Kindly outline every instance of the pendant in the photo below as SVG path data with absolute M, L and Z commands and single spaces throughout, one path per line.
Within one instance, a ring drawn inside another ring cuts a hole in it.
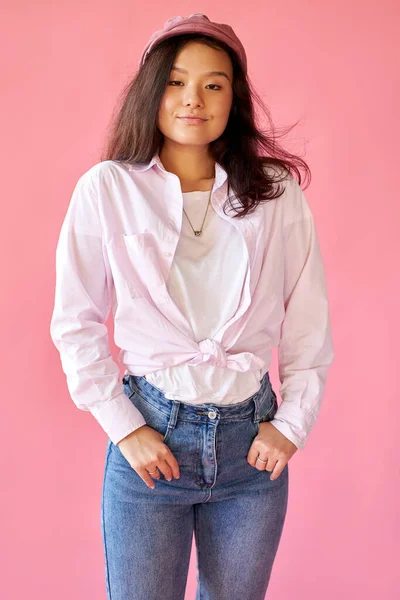
M 201 231 L 194 231 L 195 235 L 198 236 L 201 234 Z

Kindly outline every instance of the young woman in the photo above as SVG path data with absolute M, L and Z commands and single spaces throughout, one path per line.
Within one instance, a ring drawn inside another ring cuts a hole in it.
M 288 500 L 288 460 L 304 445 L 316 421 L 333 352 L 324 270 L 313 217 L 300 185 L 299 166 L 310 172 L 304 161 L 282 150 L 273 135 L 262 132 L 255 124 L 254 99 L 264 106 L 248 82 L 245 50 L 230 26 L 211 22 L 205 14 L 171 18 L 161 31 L 154 32 L 143 52 L 138 72 L 126 91 L 113 125 L 105 157 L 78 179 L 61 231 L 57 249 L 57 282 L 51 336 L 60 353 L 71 397 L 78 407 L 93 414 L 108 436 L 101 508 L 107 592 L 109 600 L 184 600 L 193 533 L 196 541 L 198 574 L 197 600 L 262 600 L 265 596 L 284 523 Z M 109 349 L 106 321 L 112 309 L 115 339 L 125 371 L 123 379 Z M 273 348 L 278 346 L 281 405 L 268 378 Z

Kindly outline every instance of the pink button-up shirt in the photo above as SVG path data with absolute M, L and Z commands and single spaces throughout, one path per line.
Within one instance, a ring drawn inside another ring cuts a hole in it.
M 215 180 L 210 201 L 217 214 L 234 225 L 243 237 L 249 260 L 243 293 L 237 310 L 212 339 L 194 340 L 192 329 L 170 296 L 166 284 L 182 226 L 182 194 L 179 177 L 165 170 L 157 153 L 148 164 L 132 165 L 110 161 L 98 162 L 80 177 L 75 187 L 60 233 L 56 254 L 56 283 L 54 308 L 50 328 L 51 338 L 59 351 L 71 398 L 80 409 L 90 411 L 114 444 L 145 423 L 143 416 L 125 394 L 118 366 L 111 356 L 106 322 L 111 309 L 114 319 L 114 340 L 121 351 L 118 358 L 130 373 L 141 375 L 185 362 L 193 366 L 205 362 L 236 371 L 266 371 L 272 359 L 272 348 L 278 346 L 278 355 L 281 403 L 271 423 L 299 448 L 303 448 L 318 416 L 328 370 L 334 356 L 324 269 L 313 216 L 302 189 L 291 175 L 283 182 L 286 191 L 280 198 L 260 204 L 255 211 L 243 218 L 233 219 L 234 211 L 230 208 L 224 213 L 222 209 L 227 196 L 227 173 L 219 163 L 215 163 Z

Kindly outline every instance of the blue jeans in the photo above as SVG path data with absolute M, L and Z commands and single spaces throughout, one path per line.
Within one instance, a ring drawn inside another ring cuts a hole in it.
M 195 405 L 165 398 L 164 394 L 141 376 L 128 375 L 123 378 L 125 393 L 144 416 L 148 425 L 164 435 L 164 441 L 179 462 L 180 478 L 167 481 L 161 471 L 153 489 L 149 488 L 124 457 L 119 448 L 108 439 L 106 454 L 101 506 L 101 521 L 104 550 L 107 596 L 112 600 L 184 600 L 193 535 L 195 539 L 198 575 L 196 600 L 264 600 L 283 528 L 288 502 L 288 464 L 278 478 L 271 481 L 269 471 L 256 469 L 247 462 L 248 451 L 259 430 L 259 422 L 272 420 L 279 406 L 267 372 L 261 381 L 261 389 L 246 400 L 233 405 L 221 405 L 210 403 Z

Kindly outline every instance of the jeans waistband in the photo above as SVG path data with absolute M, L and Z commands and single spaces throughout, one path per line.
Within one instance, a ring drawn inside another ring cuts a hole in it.
M 269 412 L 276 401 L 276 394 L 272 388 L 268 370 L 261 379 L 259 390 L 251 396 L 243 401 L 229 405 L 221 405 L 211 402 L 200 404 L 189 404 L 179 400 L 173 400 L 166 398 L 163 392 L 151 384 L 145 377 L 128 374 L 123 377 L 123 383 L 129 385 L 131 392 L 137 394 L 160 411 L 168 415 L 171 413 L 171 409 L 175 404 L 175 410 L 179 412 L 180 417 L 190 420 L 199 420 L 206 419 L 211 411 L 216 413 L 220 420 L 238 418 L 238 419 L 248 417 L 254 414 L 254 418 L 257 422 L 261 417 Z

